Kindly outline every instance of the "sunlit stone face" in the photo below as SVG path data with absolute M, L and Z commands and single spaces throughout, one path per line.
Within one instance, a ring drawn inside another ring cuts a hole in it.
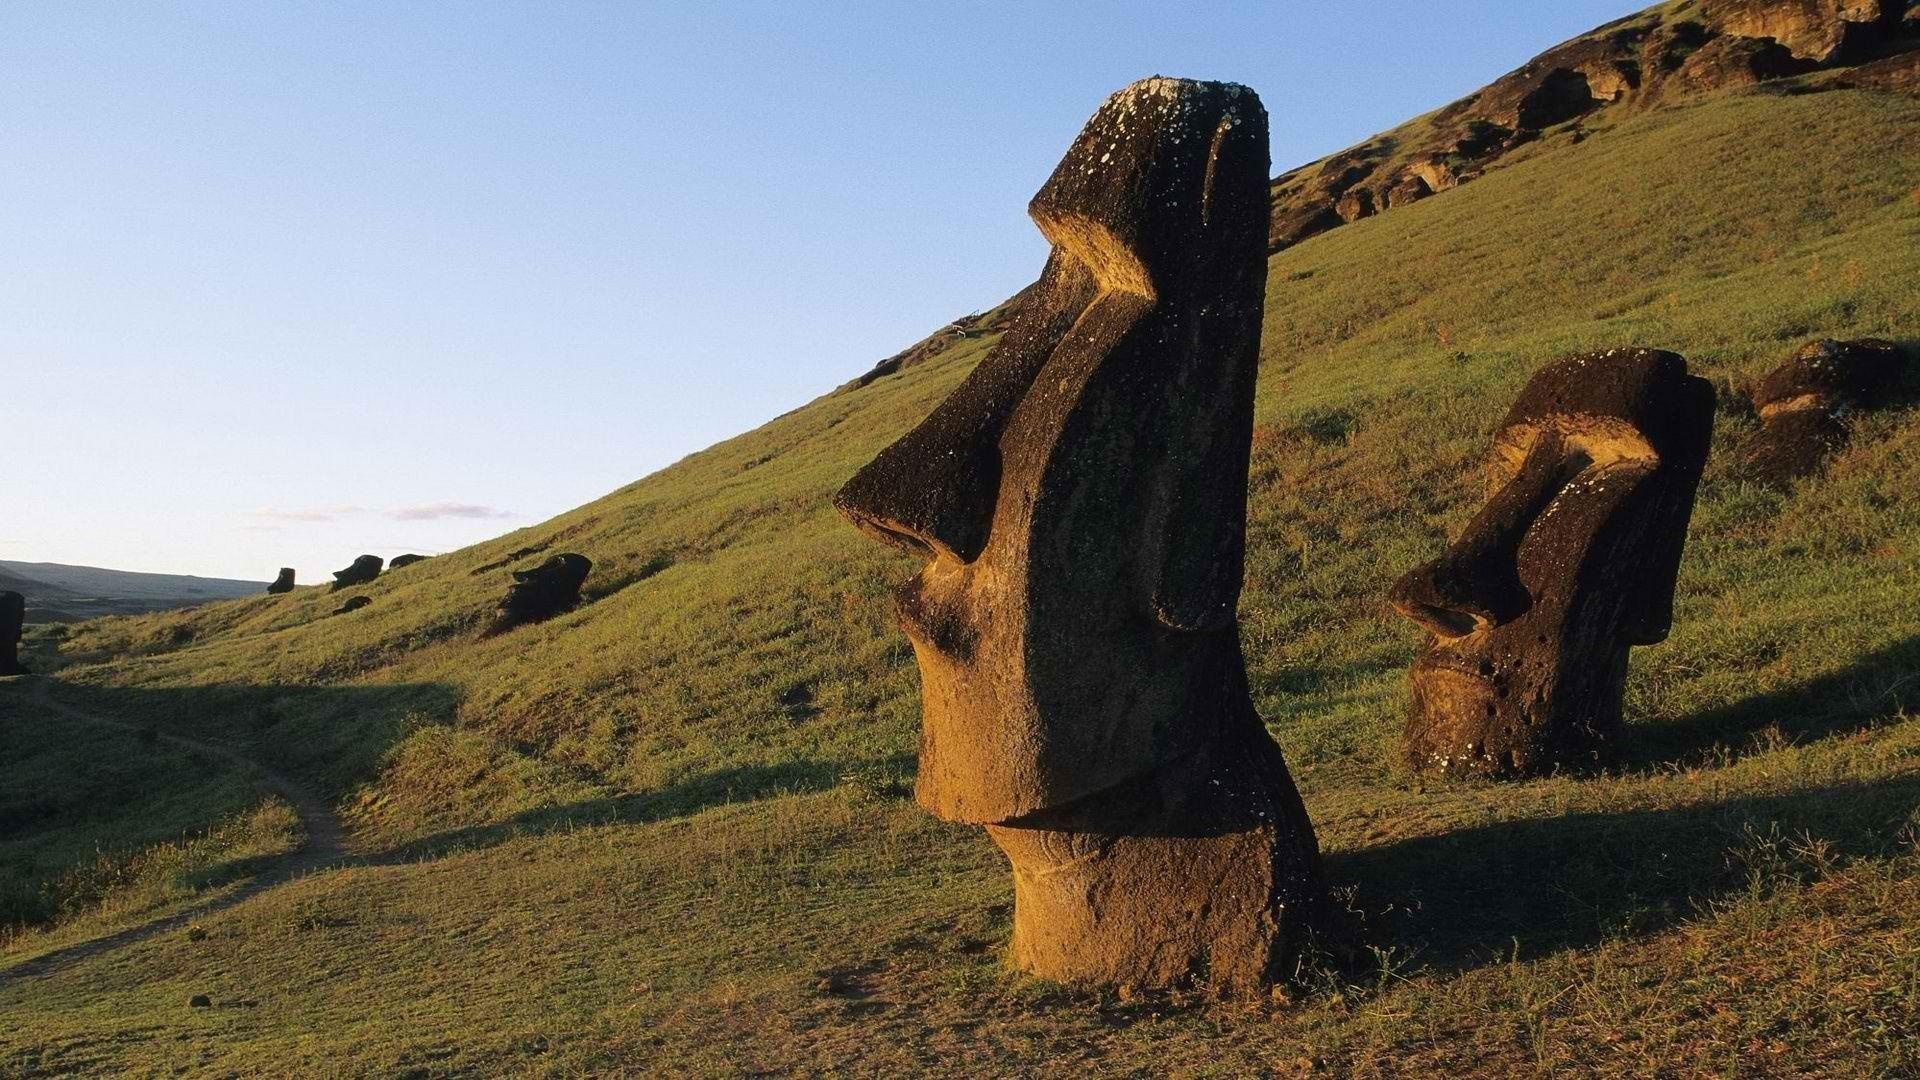
M 1710 383 L 1688 375 L 1681 357 L 1652 350 L 1618 350 L 1568 358 L 1544 368 L 1528 385 L 1495 436 L 1491 498 L 1441 557 L 1406 574 L 1390 593 L 1395 609 L 1432 632 L 1411 673 L 1413 700 L 1405 739 L 1415 767 L 1451 773 L 1520 777 L 1604 760 L 1618 741 L 1628 649 L 1664 640 L 1671 627 L 1673 595 L 1689 515 L 1711 435 L 1714 398 Z
M 1099 792 L 1181 756 L 1214 731 L 1208 708 L 1242 680 L 1234 611 L 1242 575 L 1247 460 L 1265 266 L 1266 128 L 1257 99 L 1236 87 L 1149 79 L 1116 96 L 1096 115 L 1029 209 L 1054 249 L 1032 301 L 1000 344 L 936 412 L 852 479 L 835 501 L 869 535 L 920 553 L 927 565 L 898 595 L 898 610 L 922 671 L 924 713 L 918 799 L 949 820 L 1001 824 Z

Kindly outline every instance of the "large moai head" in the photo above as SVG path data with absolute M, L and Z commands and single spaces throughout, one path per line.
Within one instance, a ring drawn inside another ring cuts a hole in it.
M 579 601 L 581 588 L 592 567 L 590 559 L 576 553 L 563 553 L 551 557 L 535 568 L 513 572 L 514 582 L 499 606 L 492 632 L 498 633 L 519 625 L 546 620 L 573 608 Z
M 359 556 L 346 568 L 333 574 L 334 580 L 330 591 L 338 591 L 372 582 L 378 577 L 384 564 L 380 557 L 368 554 Z
M 1715 394 L 1707 380 L 1689 376 L 1681 356 L 1653 350 L 1625 349 L 1571 357 L 1545 367 L 1528 384 L 1494 436 L 1491 498 L 1441 557 L 1404 575 L 1390 593 L 1394 608 L 1432 633 L 1412 671 L 1413 701 L 1405 740 L 1415 768 L 1465 775 L 1516 777 L 1590 765 L 1608 756 L 1619 736 L 1628 649 L 1664 640 L 1671 627 L 1673 595 L 1688 521 L 1711 437 Z
M 18 660 L 18 645 L 23 633 L 26 599 L 23 594 L 13 591 L 0 591 L 0 675 L 16 675 L 25 673 Z
M 295 569 L 290 567 L 284 567 L 279 570 L 277 577 L 267 588 L 266 593 L 271 594 L 282 594 L 290 592 L 295 588 Z
M 1742 458 L 1742 475 L 1763 483 L 1781 485 L 1816 471 L 1829 455 L 1848 441 L 1850 416 L 1857 411 L 1883 405 L 1893 397 L 1905 372 L 1902 355 L 1893 343 L 1874 339 L 1844 342 L 1824 339 L 1807 343 L 1760 381 L 1751 395 L 1762 426 Z
M 1247 693 L 1237 627 L 1254 391 L 1265 286 L 1268 199 L 1266 114 L 1255 94 L 1237 85 L 1150 78 L 1113 95 L 1090 121 L 1028 209 L 1053 251 L 1022 313 L 997 346 L 930 416 L 849 480 L 834 502 L 867 535 L 915 554 L 925 566 L 895 597 L 922 675 L 923 723 L 916 799 L 940 818 L 986 825 L 1016 868 L 1015 962 L 1042 975 L 1147 984 L 1173 982 L 1211 952 L 1215 981 L 1258 983 L 1267 955 L 1300 921 L 1274 912 L 1312 888 L 1314 852 L 1310 826 Z

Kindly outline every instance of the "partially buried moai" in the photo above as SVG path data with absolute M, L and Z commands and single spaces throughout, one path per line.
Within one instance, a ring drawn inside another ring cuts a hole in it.
M 514 583 L 499 605 L 491 632 L 499 633 L 517 626 L 546 620 L 571 609 L 579 604 L 581 588 L 592 567 L 591 561 L 578 553 L 563 553 L 553 556 L 536 568 L 513 572 Z
M 26 600 L 23 594 L 13 591 L 0 591 L 0 676 L 18 675 L 28 673 L 18 662 L 18 646 L 23 633 Z
M 1623 349 L 1565 358 L 1536 373 L 1498 428 L 1492 451 L 1492 496 L 1442 556 L 1405 574 L 1390 592 L 1394 608 L 1432 633 L 1411 671 L 1412 705 L 1405 735 L 1407 754 L 1416 769 L 1495 778 L 1519 778 L 1604 763 L 1619 743 L 1629 648 L 1663 641 L 1671 628 L 1673 597 L 1687 526 L 1711 438 L 1715 397 L 1708 381 L 1689 375 L 1680 355 L 1647 349 Z
M 1856 412 L 1886 404 L 1894 395 L 1905 373 L 1903 358 L 1893 343 L 1880 340 L 1837 341 L 1823 339 L 1803 345 L 1784 363 L 1769 373 L 1754 389 L 1752 400 L 1762 426 L 1740 462 L 1743 477 L 1779 487 L 1818 470 L 1827 457 L 1847 443 L 1850 417 Z
M 295 588 L 295 568 L 284 567 L 279 570 L 277 577 L 266 589 L 267 594 L 282 594 L 290 592 Z
M 335 592 L 372 582 L 378 578 L 384 563 L 380 557 L 372 555 L 360 555 L 349 566 L 333 574 L 334 580 L 329 591 Z
M 923 721 L 916 800 L 942 819 L 984 825 L 1015 872 L 1014 964 L 1044 977 L 1150 987 L 1201 981 L 1222 990 L 1254 988 L 1272 980 L 1318 913 L 1322 895 L 1314 834 L 1283 760 L 1250 701 L 1238 630 L 1253 399 L 1266 276 L 1268 121 L 1256 94 L 1238 85 L 1152 78 L 1119 91 L 1094 116 L 1028 209 L 1054 248 L 1028 305 L 997 346 L 930 416 L 851 479 L 834 502 L 867 535 L 922 556 L 925 569 L 897 592 L 897 610 L 922 671 Z

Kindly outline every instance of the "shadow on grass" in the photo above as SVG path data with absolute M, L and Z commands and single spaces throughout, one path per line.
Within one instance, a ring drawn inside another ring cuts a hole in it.
M 1731 854 L 1771 839 L 1790 839 L 1804 833 L 1830 843 L 1835 856 L 1854 857 L 1889 853 L 1901 847 L 1900 833 L 1920 803 L 1920 775 L 1769 797 L 1742 798 L 1708 806 L 1581 814 L 1506 822 L 1326 857 L 1332 882 L 1356 885 L 1362 907 L 1375 907 L 1390 899 L 1396 908 L 1385 928 L 1395 945 L 1414 949 L 1421 964 L 1446 974 L 1519 955 L 1523 958 L 1658 932 L 1702 911 L 1710 902 L 1748 889 L 1747 867 Z
M 413 841 L 370 857 L 370 863 L 381 865 L 427 860 L 452 853 L 484 849 L 524 837 L 533 837 L 604 825 L 653 823 L 686 817 L 720 806 L 756 802 L 788 795 L 823 792 L 852 782 L 864 792 L 880 796 L 906 796 L 915 756 L 902 754 L 852 765 L 831 761 L 796 761 L 770 765 L 735 767 L 704 773 L 658 791 L 615 796 L 523 812 L 504 822 L 453 829 Z
M 1693 764 L 1739 744 L 1749 744 L 1759 732 L 1776 730 L 1787 742 L 1804 742 L 1862 728 L 1899 711 L 1920 706 L 1920 635 L 1864 656 L 1841 671 L 1672 722 L 1631 726 L 1623 764 L 1629 768 Z

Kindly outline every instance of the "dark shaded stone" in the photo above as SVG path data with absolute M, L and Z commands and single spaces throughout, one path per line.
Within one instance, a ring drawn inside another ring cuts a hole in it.
M 23 634 L 26 600 L 24 595 L 15 591 L 0 591 L 0 675 L 10 676 L 29 673 L 18 661 L 18 647 Z
M 332 614 L 337 615 L 347 614 L 369 606 L 372 602 L 369 597 L 362 595 L 355 595 L 346 599 Z
M 1790 50 L 1773 40 L 1728 36 L 1721 36 L 1712 40 L 1690 55 L 1677 72 L 1677 78 L 1697 90 L 1747 86 L 1806 73 L 1818 67 L 1813 62 L 1796 57 Z
M 189 1008 L 206 1008 L 211 1007 L 212 1003 L 209 995 L 203 994 L 195 994 L 190 997 L 189 1002 Z
M 1241 86 L 1155 78 L 1131 85 L 1101 106 L 1029 208 L 1053 250 L 1027 308 L 991 353 L 928 418 L 850 479 L 834 502 L 868 536 L 921 555 L 927 568 L 897 592 L 898 613 L 922 670 L 923 724 L 916 800 L 942 819 L 984 825 L 1014 866 L 1014 964 L 1051 979 L 1167 987 L 1203 977 L 1215 989 L 1254 989 L 1275 978 L 1320 910 L 1322 887 L 1313 832 L 1282 758 L 1250 702 L 1235 612 L 1242 576 L 1254 385 L 1266 279 L 1267 121 L 1258 97 Z
M 283 567 L 279 571 L 277 577 L 266 589 L 267 594 L 282 594 L 290 592 L 295 588 L 295 568 Z
M 493 629 L 495 633 L 529 623 L 543 621 L 573 608 L 580 602 L 580 590 L 592 567 L 590 559 L 575 553 L 562 553 L 552 557 L 537 567 L 512 573 L 515 580 L 499 607 Z
M 1906 365 L 1897 347 L 1888 341 L 1869 339 L 1844 342 L 1824 339 L 1803 345 L 1790 359 L 1763 378 L 1751 396 L 1762 427 L 1742 458 L 1741 475 L 1763 483 L 1782 485 L 1817 471 L 1827 456 L 1845 444 L 1849 434 L 1848 416 L 1857 411 L 1879 407 L 1890 402 L 1903 380 Z
M 1404 741 L 1413 767 L 1450 774 L 1518 778 L 1595 765 L 1611 757 L 1622 731 L 1622 698 L 1630 646 L 1660 643 L 1671 629 L 1673 596 L 1687 525 L 1711 436 L 1715 395 L 1710 382 L 1687 374 L 1684 358 L 1656 350 L 1626 349 L 1570 357 L 1545 367 L 1527 385 L 1495 435 L 1493 461 L 1497 489 L 1442 556 L 1405 574 L 1390 592 L 1398 612 L 1432 631 L 1411 672 L 1413 700 Z
M 330 591 L 336 592 L 344 589 L 366 584 L 375 580 L 381 572 L 384 560 L 374 555 L 363 555 L 356 558 L 350 566 L 333 574 L 334 579 Z
M 389 572 L 427 560 L 429 556 L 414 554 L 404 554 L 391 559 L 387 565 Z

